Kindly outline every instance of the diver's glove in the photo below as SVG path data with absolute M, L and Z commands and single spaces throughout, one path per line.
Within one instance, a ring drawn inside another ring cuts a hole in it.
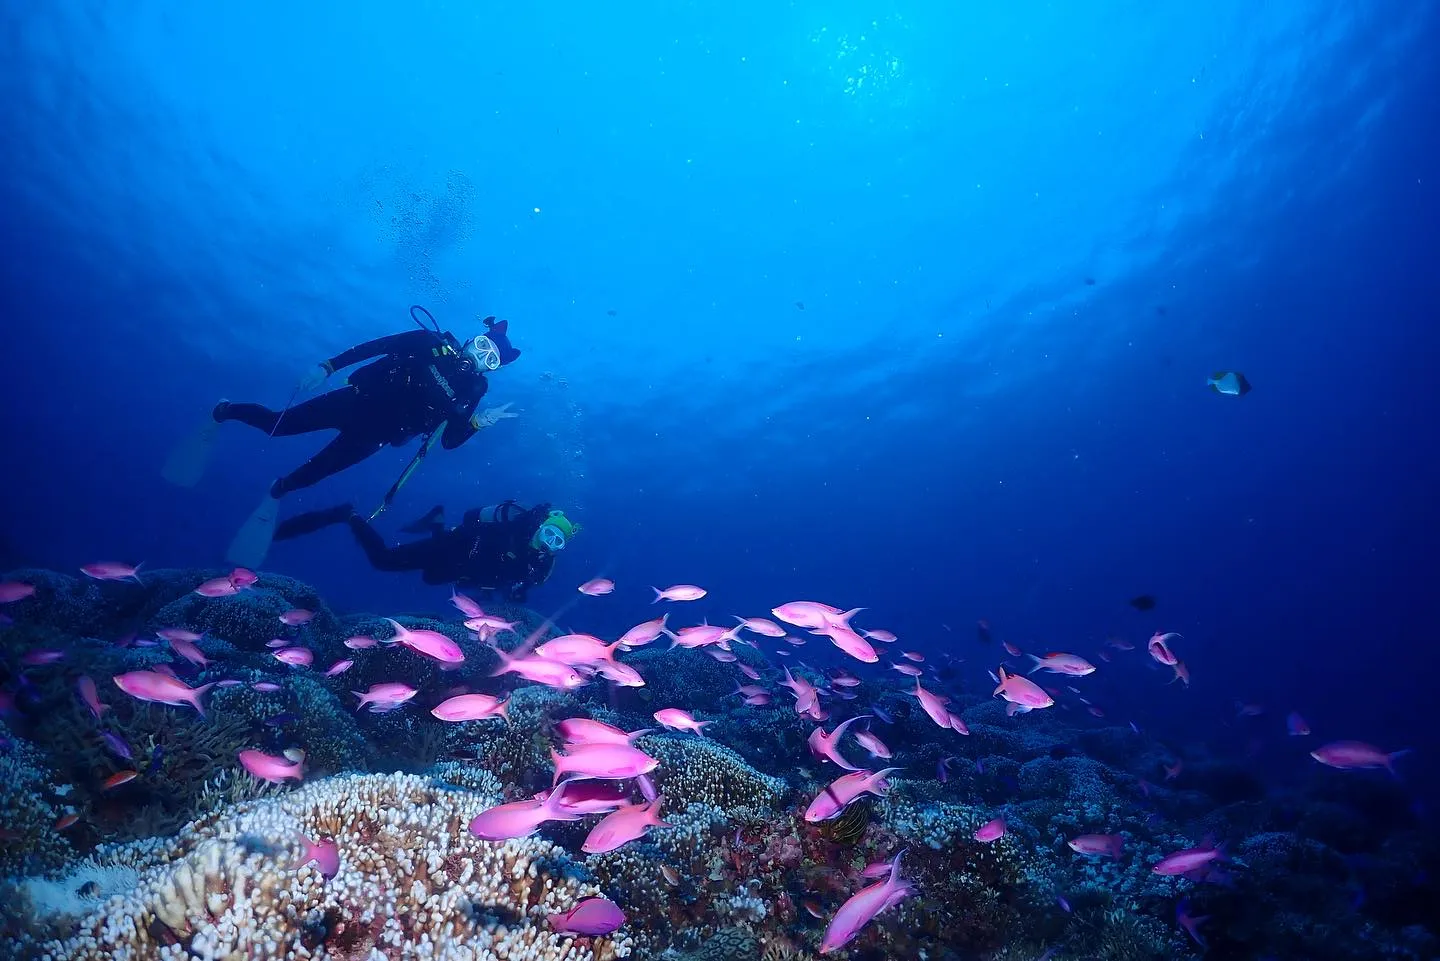
M 476 412 L 470 419 L 471 426 L 476 430 L 484 429 L 492 426 L 503 419 L 518 417 L 518 412 L 509 412 L 509 408 L 514 402 L 509 402 L 497 408 L 488 408 L 482 412 Z
M 317 365 L 306 373 L 299 384 L 300 390 L 311 391 L 321 386 L 334 371 L 327 360 Z

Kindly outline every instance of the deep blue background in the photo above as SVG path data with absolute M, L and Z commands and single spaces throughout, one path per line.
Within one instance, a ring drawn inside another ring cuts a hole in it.
M 1167 738 L 1234 742 L 1232 698 L 1265 704 L 1253 728 L 1280 742 L 1285 711 L 1301 709 L 1321 738 L 1355 737 L 1420 751 L 1403 766 L 1417 784 L 1432 770 L 1437 445 L 1437 181 L 1433 5 L 1186 3 L 1008 4 L 1004 13 L 945 3 L 803 3 L 716 14 L 699 5 L 535 12 L 433 2 L 402 11 L 387 4 L 25 5 L 4 10 L 0 76 L 3 341 L 4 561 L 69 569 L 99 558 L 211 566 L 271 479 L 312 453 L 319 439 L 272 440 L 227 427 L 209 478 L 193 492 L 167 488 L 157 474 L 166 452 L 222 396 L 283 404 L 306 367 L 356 342 L 408 327 L 406 306 L 419 301 L 462 336 L 486 313 L 509 317 L 523 360 L 494 378 L 490 398 L 524 411 L 459 452 L 434 457 L 405 491 L 387 530 L 442 500 L 454 510 L 511 497 L 566 506 L 586 527 L 534 604 L 594 632 L 616 634 L 649 614 L 649 585 L 694 580 L 713 593 L 682 616 L 754 614 L 800 596 L 870 609 L 856 621 L 895 629 L 906 647 L 966 655 L 976 691 L 996 659 L 976 648 L 977 617 L 1026 648 L 1094 653 L 1103 637 L 1179 630 L 1195 686 L 1183 692 L 1130 659 L 1089 679 L 1114 717 L 1136 717 Z M 342 530 L 274 550 L 269 567 L 317 583 L 335 608 L 410 610 L 443 606 L 444 591 L 366 569 Z M 378 499 L 410 454 L 393 451 L 285 503 L 287 510 Z M 1243 369 L 1256 389 L 1241 400 L 1206 391 L 1207 373 Z M 601 572 L 620 582 L 616 597 L 578 599 L 573 586 Z M 1140 616 L 1124 602 L 1140 591 L 1159 596 L 1157 612 Z M 1313 769 L 1294 741 L 1265 751 Z

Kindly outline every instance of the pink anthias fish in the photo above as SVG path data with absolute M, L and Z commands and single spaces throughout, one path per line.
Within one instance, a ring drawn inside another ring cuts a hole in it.
M 812 708 L 818 705 L 818 691 L 806 678 L 793 676 L 787 667 L 785 671 L 785 680 L 781 682 L 781 685 L 791 690 L 796 698 L 796 711 L 800 714 L 809 713 Z
M 559 689 L 572 689 L 583 686 L 587 680 L 571 666 L 564 663 L 530 655 L 519 658 L 513 658 L 497 648 L 496 653 L 500 660 L 500 666 L 491 672 L 491 677 L 500 676 L 506 673 L 515 673 L 529 680 Z
M 841 723 L 828 735 L 822 727 L 816 727 L 808 737 L 807 743 L 813 755 L 818 759 L 830 761 L 845 770 L 853 772 L 864 770 L 850 763 L 839 753 L 838 744 L 844 733 L 852 724 L 866 716 L 851 718 Z
M 254 690 L 264 693 L 272 693 L 281 690 L 281 685 L 274 682 L 263 681 L 256 682 L 251 685 Z
M 301 868 L 313 861 L 320 874 L 327 879 L 333 878 L 339 871 L 339 850 L 335 840 L 326 838 L 318 842 L 311 840 L 303 834 L 299 836 L 303 846 L 301 857 L 294 867 Z
M 585 634 L 569 634 L 553 638 L 535 647 L 532 654 L 536 657 L 559 662 L 572 666 L 589 665 L 613 660 L 616 652 L 620 645 L 619 641 L 609 644 L 594 636 Z
M 860 930 L 877 916 L 914 893 L 913 885 L 899 877 L 900 862 L 904 852 L 900 851 L 893 860 L 887 877 L 863 888 L 841 905 L 827 927 L 820 942 L 820 953 L 828 955 L 853 940 Z
M 1027 710 L 1051 707 L 1054 703 L 1053 698 L 1035 683 L 1020 675 L 1008 675 L 1002 665 L 998 670 L 999 683 L 993 693 L 999 695 L 1005 700 Z
M 1382 768 L 1395 775 L 1394 761 L 1406 754 L 1411 753 L 1409 749 L 1388 753 L 1368 743 L 1350 740 L 1329 743 L 1311 752 L 1310 756 L 1324 765 L 1341 770 L 1374 769 Z
M 291 666 L 302 667 L 308 667 L 313 663 L 314 655 L 309 649 L 302 647 L 288 647 L 275 650 L 272 656 L 283 663 Z
M 1085 676 L 1095 672 L 1095 666 L 1083 658 L 1077 655 L 1059 652 L 1051 652 L 1042 658 L 1034 655 L 1028 655 L 1034 662 L 1034 666 L 1029 673 L 1033 674 L 1037 671 L 1043 670 L 1053 673 L 1075 676 Z
M 231 596 L 238 594 L 241 589 L 230 577 L 221 577 L 207 580 L 195 588 L 194 593 L 211 598 Z
M 857 633 L 846 623 L 832 623 L 820 628 L 811 630 L 812 634 L 820 635 L 829 637 L 834 645 L 844 653 L 864 663 L 878 663 L 879 654 L 871 644 Z
M 898 638 L 894 633 L 888 630 L 880 629 L 874 630 L 861 630 L 860 632 L 866 639 L 878 641 L 883 643 L 892 644 L 896 642 Z
M 693 584 L 674 584 L 662 590 L 657 587 L 650 588 L 655 594 L 655 599 L 649 603 L 657 604 L 663 601 L 698 601 L 708 593 L 703 587 L 697 587 Z
M 792 601 L 781 605 L 770 612 L 778 619 L 793 626 L 809 629 L 819 628 L 835 621 L 848 622 L 849 618 L 861 609 L 856 609 L 847 613 L 837 608 L 819 602 L 807 601 Z
M 918 652 L 912 651 L 902 651 L 902 657 L 913 662 L 919 663 L 923 663 L 925 659 L 924 655 Z
M 659 764 L 656 759 L 629 745 L 607 744 L 577 744 L 568 746 L 568 753 L 562 754 L 552 748 L 551 758 L 555 768 L 555 778 L 557 782 L 565 777 L 613 780 L 627 779 L 650 773 Z
M 76 686 L 81 699 L 96 720 L 100 719 L 105 710 L 109 710 L 108 706 L 103 704 L 99 701 L 97 688 L 94 680 L 87 676 L 83 675 L 77 679 Z
M 672 639 L 671 648 L 679 647 L 689 649 L 695 649 L 713 645 L 728 649 L 729 643 L 737 638 L 738 628 L 726 628 L 715 625 L 702 624 L 682 628 L 677 632 L 667 632 Z
M 209 666 L 210 661 L 193 641 L 179 636 L 168 638 L 168 643 L 173 651 L 187 661 L 199 667 Z
M 935 724 L 944 728 L 951 727 L 950 719 L 951 715 L 946 707 L 949 699 L 924 689 L 917 678 L 914 695 L 919 701 L 923 709 Z
M 437 705 L 431 712 L 433 716 L 443 721 L 458 722 L 498 717 L 508 721 L 508 700 L 503 700 L 487 694 L 465 694 L 449 698 Z
M 309 610 L 296 608 L 288 610 L 279 615 L 279 620 L 288 626 L 297 627 L 308 623 L 315 617 L 315 613 Z
M 1170 644 L 1176 639 L 1180 639 L 1181 635 L 1173 632 L 1164 634 L 1157 632 L 1150 639 L 1147 645 L 1148 651 L 1157 662 L 1167 666 L 1174 666 L 1177 662 L 1177 658 L 1171 649 Z
M 1208 947 L 1207 943 L 1198 931 L 1199 926 L 1209 920 L 1209 916 L 1190 916 L 1188 899 L 1183 899 L 1176 905 L 1176 916 L 1177 924 L 1203 949 Z
M 392 619 L 386 618 L 396 632 L 391 640 L 415 652 L 444 663 L 458 663 L 464 661 L 464 654 L 458 644 L 447 636 L 436 631 L 425 629 L 410 630 Z
M 344 646 L 352 650 L 361 650 L 370 649 L 376 647 L 378 643 L 374 638 L 367 636 L 352 636 L 343 641 Z
M 535 798 L 500 804 L 481 812 L 470 822 L 469 830 L 472 835 L 483 840 L 496 842 L 527 837 L 533 834 L 543 822 L 553 820 L 568 821 L 579 820 L 582 815 L 565 810 L 561 805 L 562 790 L 558 787 L 550 792 L 543 792 Z
M 644 678 L 633 667 L 618 661 L 605 661 L 595 664 L 586 666 L 585 670 L 592 670 L 613 683 L 623 687 L 640 687 L 645 686 Z
M 893 663 L 891 669 L 911 677 L 918 678 L 924 675 L 924 670 L 911 664 Z
M 697 720 L 689 713 L 679 708 L 666 708 L 654 712 L 653 717 L 662 725 L 673 730 L 688 731 L 704 736 L 703 728 L 714 722 Z
M 1296 712 L 1292 711 L 1287 718 L 1287 727 L 1288 733 L 1292 736 L 1307 736 L 1311 734 L 1311 730 L 1308 724 L 1303 717 Z
M 291 646 L 293 642 L 288 638 L 272 638 L 266 642 L 265 647 L 272 650 Z
M 842 670 L 837 670 L 831 674 L 831 683 L 836 686 L 849 688 L 858 686 L 862 683 L 860 679 L 851 674 Z
M 888 775 L 901 769 L 895 766 L 875 772 L 859 771 L 842 775 L 821 791 L 806 809 L 804 819 L 811 823 L 832 819 L 840 815 L 851 802 L 862 794 L 869 793 L 884 798 L 889 790 Z
M 199 699 L 212 687 L 212 682 L 192 689 L 178 678 L 155 671 L 133 671 L 113 676 L 112 680 L 124 692 L 140 700 L 173 705 L 190 704 L 202 718 L 206 715 Z
M 19 660 L 22 665 L 31 667 L 48 665 L 56 663 L 64 659 L 66 655 L 64 651 L 56 649 L 32 649 L 21 656 Z
M 248 569 L 241 567 L 237 567 L 230 572 L 228 578 L 237 589 L 246 589 L 259 581 L 259 575 Z
M 570 718 L 558 722 L 555 726 L 556 730 L 568 745 L 602 744 L 631 745 L 636 737 L 649 732 L 650 728 L 628 733 L 616 727 L 589 718 Z
M 356 663 L 351 659 L 343 659 L 335 662 L 324 671 L 324 676 L 328 678 L 337 676 L 349 670 Z
M 204 634 L 182 628 L 167 627 L 159 629 L 155 632 L 158 637 L 168 642 L 178 640 L 192 642 L 197 642 L 202 639 Z
M 141 582 L 138 571 L 142 565 L 131 565 L 115 562 L 98 562 L 85 565 L 80 568 L 82 572 L 93 579 L 107 581 L 130 580 Z
M 878 736 L 874 734 L 868 729 L 856 730 L 853 735 L 861 745 L 872 757 L 882 759 L 889 759 L 893 756 L 891 751 Z
M 664 796 L 657 796 L 654 801 L 622 807 L 603 818 L 589 833 L 582 845 L 582 850 L 592 854 L 609 852 L 643 836 L 653 827 L 671 827 L 668 823 L 661 820 L 659 816 Z
M 467 619 L 463 624 L 470 630 L 479 633 L 497 634 L 507 632 L 513 632 L 520 622 L 508 621 L 500 616 L 481 614 Z
M 647 621 L 630 628 L 619 640 L 619 645 L 623 649 L 645 646 L 653 642 L 665 633 L 668 613 L 662 617 Z
M 617 905 L 603 897 L 591 897 L 582 901 L 569 911 L 548 914 L 547 919 L 552 928 L 558 933 L 571 934 L 592 937 L 610 934 L 626 923 L 626 916 Z
M 744 697 L 744 703 L 748 706 L 768 706 L 771 702 L 771 696 L 767 693 L 762 693 Z
M 396 709 L 415 696 L 418 690 L 401 682 L 385 682 L 372 685 L 366 692 L 352 691 L 360 700 L 357 706 L 357 711 L 367 705 L 372 713 L 381 713 Z
M 473 618 L 485 616 L 483 610 L 479 604 L 467 595 L 457 592 L 452 588 L 451 603 L 467 618 Z
M 558 807 L 566 812 L 586 816 L 594 814 L 607 814 L 625 806 L 630 796 L 629 786 L 623 782 L 610 782 L 591 780 L 569 780 L 561 783 L 556 789 L 559 794 Z
M 579 586 L 579 592 L 588 596 L 603 596 L 612 593 L 615 589 L 614 581 L 606 578 L 594 578 Z
M 738 661 L 737 656 L 732 652 L 716 648 L 708 648 L 705 652 L 707 655 L 720 662 L 725 663 L 734 663 Z
M 1180 851 L 1167 856 L 1152 867 L 1152 873 L 1164 876 L 1186 875 L 1206 868 L 1215 862 L 1226 860 L 1223 847 L 1218 847 L 1207 843 L 1199 847 Z
M 238 752 L 238 758 L 244 769 L 257 778 L 272 783 L 280 783 L 287 779 L 302 780 L 303 759 L 292 761 L 285 757 L 269 755 L 257 750 L 248 749 Z
M 1003 837 L 1007 831 L 1007 825 L 1003 817 L 998 817 L 978 827 L 973 834 L 974 839 L 983 843 L 991 843 Z
M 781 638 L 785 636 L 785 630 L 770 620 L 762 618 L 750 618 L 735 616 L 739 628 L 764 636 L 774 638 Z
M 1068 841 L 1067 845 L 1074 851 L 1081 854 L 1103 856 L 1117 859 L 1121 856 L 1124 840 L 1120 835 L 1087 834 L 1078 836 Z
M 12 603 L 33 596 L 36 590 L 34 586 L 27 583 L 11 581 L 7 582 L 0 582 L 0 603 Z

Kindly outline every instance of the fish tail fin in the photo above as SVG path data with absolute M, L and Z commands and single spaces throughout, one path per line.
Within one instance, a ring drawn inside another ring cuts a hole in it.
M 495 669 L 491 671 L 489 676 L 496 677 L 507 673 L 510 669 L 513 659 L 505 651 L 500 648 L 498 644 L 494 644 L 491 649 L 495 652 L 499 660 L 499 664 Z
M 657 794 L 655 798 L 650 804 L 646 813 L 647 819 L 652 826 L 659 827 L 670 827 L 671 825 L 667 822 L 660 820 L 660 811 L 665 799 L 663 794 Z
M 658 602 L 663 599 L 664 592 L 661 590 L 652 586 L 652 590 L 655 594 L 655 598 L 652 600 L 652 604 Z
M 1043 659 L 1033 654 L 1027 654 L 1023 655 L 1034 662 L 1034 665 L 1028 673 L 1032 674 L 1041 669 L 1044 665 Z
M 200 698 L 214 686 L 216 682 L 211 682 L 192 689 L 192 695 L 190 700 L 200 717 L 205 718 L 206 714 Z
M 1394 777 L 1398 779 L 1399 775 L 1393 766 L 1395 761 L 1404 756 L 1413 752 L 1413 749 L 1406 748 L 1391 753 L 1387 756 L 1385 766 L 1386 770 Z

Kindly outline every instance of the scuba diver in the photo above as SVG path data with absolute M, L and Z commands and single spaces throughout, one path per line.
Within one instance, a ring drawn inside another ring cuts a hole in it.
M 226 555 L 230 562 L 252 568 L 262 564 L 274 534 L 279 500 L 288 493 L 311 486 L 366 459 L 388 446 L 401 446 L 417 436 L 425 437 L 419 451 L 384 500 L 383 511 L 437 440 L 447 451 L 461 446 L 478 431 L 519 414 L 509 411 L 510 404 L 478 411 L 478 404 L 489 388 L 486 374 L 514 362 L 521 354 L 508 339 L 508 321 L 485 318 L 485 332 L 461 344 L 451 333 L 443 331 L 424 307 L 411 306 L 411 315 L 420 329 L 382 337 L 353 347 L 319 364 L 298 384 L 295 393 L 320 387 L 333 373 L 363 361 L 372 360 L 349 375 L 341 387 L 304 401 L 277 411 L 259 404 L 219 401 L 205 427 L 176 450 L 165 466 L 164 477 L 179 486 L 193 486 L 201 477 L 215 433 L 221 423 L 235 420 L 273 436 L 291 436 L 323 430 L 339 431 L 324 448 L 289 474 L 275 480 L 263 500 L 237 534 Z M 424 324 L 415 312 L 422 311 L 431 323 Z
M 342 523 L 348 525 L 374 569 L 382 571 L 420 571 L 426 584 L 453 584 L 472 591 L 499 593 L 512 602 L 523 603 L 529 589 L 544 583 L 552 572 L 556 556 L 580 528 L 558 510 L 545 503 L 526 510 L 511 499 L 495 506 L 469 510 L 455 528 L 446 527 L 441 506 L 435 507 L 420 520 L 401 529 L 406 533 L 428 533 L 424 539 L 388 546 L 379 532 L 349 504 L 300 514 L 279 523 L 273 539 L 286 540 Z

